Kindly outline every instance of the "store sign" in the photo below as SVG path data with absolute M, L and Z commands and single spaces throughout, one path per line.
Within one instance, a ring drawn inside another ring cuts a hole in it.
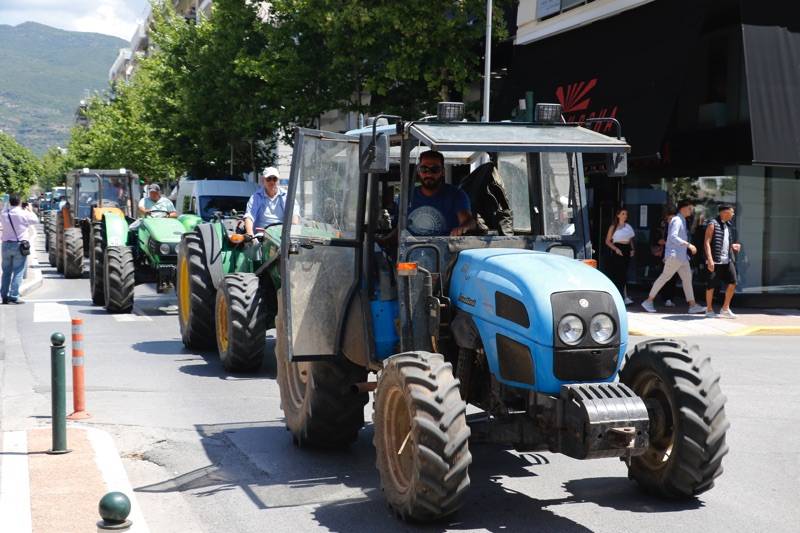
M 560 86 L 555 91 L 556 97 L 561 105 L 566 122 L 582 122 L 589 118 L 604 117 L 617 118 L 618 106 L 608 106 L 592 109 L 590 93 L 598 85 L 598 78 L 594 78 L 587 81 L 582 81 Z M 593 130 L 606 134 L 615 131 L 614 125 L 610 122 L 601 122 L 592 126 Z
M 540 19 L 560 12 L 561 8 L 561 0 L 537 0 L 537 5 L 536 18 Z

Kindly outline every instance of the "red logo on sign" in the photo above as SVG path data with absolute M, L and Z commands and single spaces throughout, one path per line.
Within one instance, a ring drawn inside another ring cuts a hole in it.
M 582 122 L 588 118 L 603 117 L 609 117 L 616 118 L 618 109 L 617 105 L 612 108 L 604 107 L 597 111 L 588 111 L 591 104 L 591 99 L 588 95 L 597 85 L 599 79 L 595 78 L 588 81 L 581 81 L 558 87 L 555 92 L 557 98 L 562 107 L 567 122 Z M 613 126 L 611 122 L 604 122 L 593 125 L 593 129 L 600 132 L 605 133 L 612 130 Z

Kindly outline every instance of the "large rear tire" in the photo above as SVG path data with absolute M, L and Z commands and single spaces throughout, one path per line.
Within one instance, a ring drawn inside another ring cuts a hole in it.
M 64 248 L 64 224 L 63 213 L 58 212 L 56 216 L 57 217 L 56 228 L 56 263 L 55 265 L 58 272 L 63 274 L 64 270 L 64 257 L 65 253 Z
M 127 313 L 132 310 L 134 302 L 135 278 L 135 268 L 132 250 L 125 246 L 115 246 L 106 248 L 104 258 L 104 297 L 106 310 L 111 313 Z
M 646 402 L 650 419 L 649 445 L 644 454 L 630 458 L 629 477 L 634 480 L 647 492 L 667 498 L 689 498 L 712 488 L 715 480 L 723 472 L 722 459 L 727 454 L 726 433 L 729 427 L 724 408 L 726 398 L 719 387 L 720 375 L 712 369 L 709 356 L 699 355 L 697 346 L 688 346 L 682 341 L 660 339 L 641 342 L 627 356 L 619 378 Z
M 451 364 L 445 362 L 442 355 L 424 352 L 410 352 L 395 356 L 388 360 L 380 376 L 375 396 L 374 420 L 376 457 L 383 492 L 393 510 L 403 519 L 425 521 L 435 520 L 453 513 L 461 506 L 470 483 L 468 470 L 471 460 L 468 443 L 470 431 L 466 421 L 466 404 L 459 393 L 459 381 L 453 377 Z
M 92 246 L 89 260 L 90 268 L 90 290 L 92 301 L 95 305 L 105 305 L 104 280 L 104 271 L 103 226 L 103 222 L 97 221 L 92 223 L 91 230 L 91 242 Z
M 343 448 L 355 441 L 364 423 L 364 406 L 368 400 L 368 393 L 354 393 L 351 388 L 353 384 L 366 381 L 367 371 L 344 359 L 307 362 L 292 362 L 288 361 L 287 336 L 279 290 L 278 297 L 278 312 L 276 320 L 276 343 L 277 377 L 281 398 L 281 406 L 285 416 L 287 427 L 291 432 L 296 445 L 323 448 Z
M 64 253 L 64 265 L 63 272 L 65 278 L 80 278 L 83 273 L 83 263 L 84 261 L 82 233 L 80 228 L 68 228 L 63 231 Z
M 178 314 L 180 331 L 183 344 L 188 348 L 201 350 L 214 348 L 216 344 L 215 340 L 214 315 L 215 290 L 212 278 L 206 267 L 200 233 L 192 232 L 184 235 L 178 247 L 178 262 L 176 290 L 179 310 Z
M 263 360 L 266 343 L 266 326 L 267 316 L 266 301 L 262 297 L 259 278 L 255 274 L 245 273 L 238 273 L 225 276 L 217 290 L 215 312 L 216 336 L 219 355 L 224 368 L 230 372 L 255 372 L 260 368 Z

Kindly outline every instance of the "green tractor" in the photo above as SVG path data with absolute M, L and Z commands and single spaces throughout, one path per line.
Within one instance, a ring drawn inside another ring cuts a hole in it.
M 183 234 L 194 229 L 201 220 L 197 215 L 183 215 L 172 219 L 166 211 L 151 210 L 147 217 L 134 220 L 123 216 L 119 213 L 105 212 L 94 233 L 91 278 L 92 302 L 103 306 L 111 313 L 126 313 L 132 310 L 134 302 L 134 290 L 136 285 L 155 282 L 157 293 L 166 292 L 174 287 L 177 261 L 177 248 Z

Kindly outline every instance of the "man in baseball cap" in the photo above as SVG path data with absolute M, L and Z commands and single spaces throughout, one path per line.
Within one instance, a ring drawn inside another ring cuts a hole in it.
M 158 184 L 153 183 L 148 186 L 148 197 L 140 199 L 138 206 L 140 216 L 146 216 L 152 211 L 160 211 L 168 213 L 168 217 L 177 217 L 177 213 L 173 203 L 167 198 L 161 196 L 161 190 Z
M 283 222 L 286 202 L 286 192 L 281 190 L 278 184 L 280 177 L 278 169 L 274 167 L 268 167 L 263 170 L 259 178 L 260 187 L 249 199 L 244 217 L 246 234 L 253 236 L 256 228 L 266 228 L 268 225 Z

